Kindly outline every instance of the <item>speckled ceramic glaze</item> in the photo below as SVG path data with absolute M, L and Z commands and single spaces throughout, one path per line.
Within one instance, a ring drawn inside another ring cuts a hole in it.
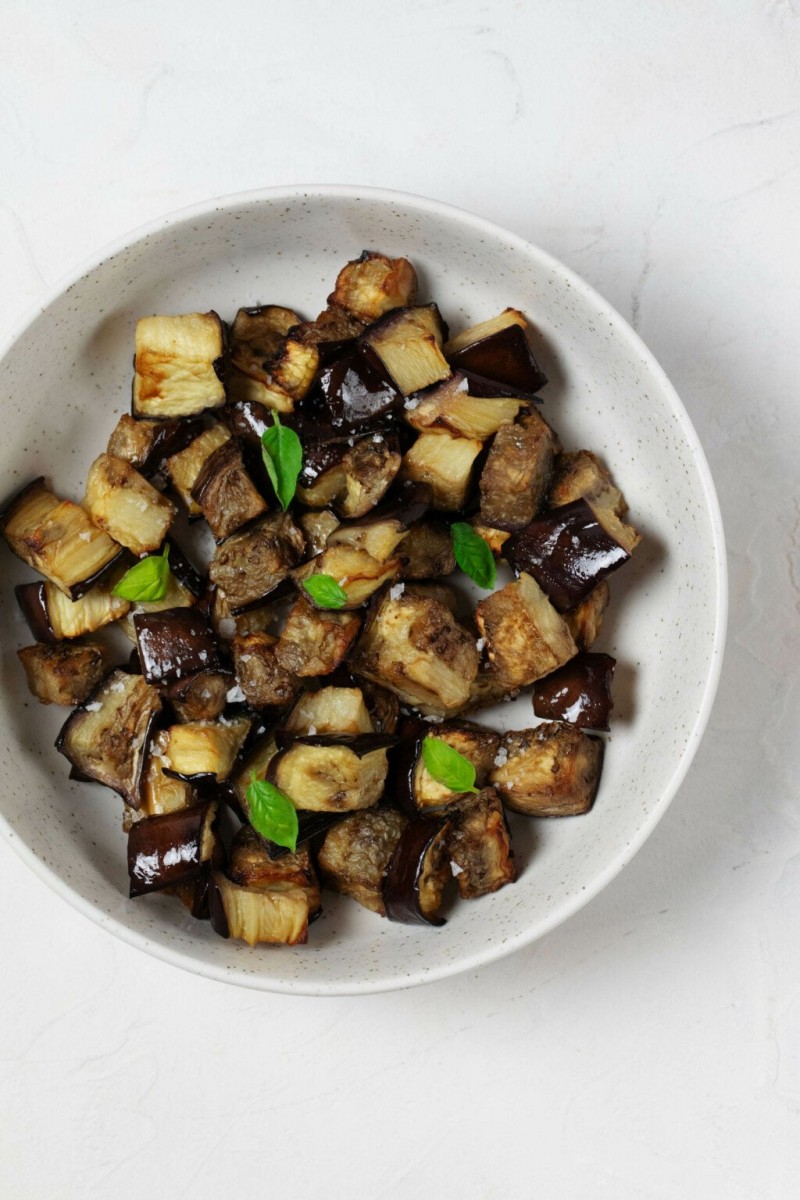
M 536 351 L 550 379 L 543 409 L 567 448 L 589 447 L 605 457 L 629 500 L 632 520 L 645 535 L 632 563 L 612 581 L 612 603 L 597 649 L 617 655 L 616 706 L 598 801 L 590 815 L 566 820 L 513 821 L 520 880 L 492 897 L 455 905 L 442 930 L 391 925 L 350 902 L 330 896 L 305 948 L 254 948 L 220 939 L 165 896 L 128 901 L 120 800 L 106 789 L 68 782 L 66 762 L 52 748 L 65 711 L 43 708 L 30 698 L 14 650 L 32 640 L 13 602 L 13 585 L 33 575 L 5 550 L 1 612 L 3 627 L 2 828 L 12 844 L 45 880 L 86 915 L 141 949 L 207 976 L 269 990 L 328 995 L 399 988 L 478 967 L 542 935 L 586 903 L 623 867 L 656 824 L 689 766 L 709 714 L 723 652 L 726 599 L 724 545 L 718 506 L 705 460 L 690 421 L 664 374 L 627 324 L 587 285 L 541 251 L 485 221 L 432 201 L 381 191 L 313 187 L 274 190 L 225 199 L 169 218 L 112 248 L 54 297 L 13 340 L 1 362 L 3 494 L 43 472 L 61 494 L 80 499 L 87 469 L 129 400 L 134 326 L 139 315 L 213 309 L 230 318 L 238 306 L 273 301 L 313 317 L 324 304 L 340 265 L 367 247 L 410 257 L 418 268 L 423 296 L 435 297 L 454 331 L 513 304 L 531 317 Z M 521 729 L 533 722 L 529 696 L 482 714 L 486 724 Z

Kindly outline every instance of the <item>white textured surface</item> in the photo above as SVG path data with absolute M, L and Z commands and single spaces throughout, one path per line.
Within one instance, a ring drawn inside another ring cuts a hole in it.
M 298 1195 L 399 1197 L 445 1195 L 581 1198 L 789 1197 L 798 1178 L 800 822 L 797 817 L 798 379 L 797 352 L 800 108 L 798 11 L 792 0 L 656 4 L 536 3 L 240 4 L 231 30 L 216 3 L 101 5 L 95 1 L 0 9 L 0 238 L 4 267 L 0 328 L 7 331 L 54 280 L 104 241 L 166 210 L 217 193 L 296 180 L 358 182 L 428 193 L 472 209 L 541 244 L 584 275 L 636 325 L 675 383 L 703 440 L 717 482 L 729 539 L 732 611 L 726 664 L 711 728 L 680 794 L 642 853 L 592 905 L 542 943 L 476 975 L 393 996 L 322 1001 L 244 993 L 178 973 L 114 941 L 66 907 L 1 846 L 4 947 L 0 1151 L 0 1194 L 12 1197 L 199 1196 L 290 1187 Z M 57 396 L 46 419 L 58 428 Z

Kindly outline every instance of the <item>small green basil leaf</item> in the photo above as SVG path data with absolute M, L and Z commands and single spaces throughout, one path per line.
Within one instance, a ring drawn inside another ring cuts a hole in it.
M 433 779 L 454 792 L 477 792 L 475 785 L 475 768 L 471 762 L 443 740 L 427 736 L 423 742 L 422 750 L 424 766 Z
M 295 494 L 297 482 L 302 466 L 302 448 L 300 440 L 295 431 L 282 425 L 277 412 L 273 412 L 273 426 L 264 431 L 261 438 L 262 446 L 262 457 L 276 496 L 283 510 L 286 511 Z
M 303 587 L 318 607 L 326 609 L 341 609 L 347 601 L 347 595 L 344 589 L 329 575 L 323 574 L 315 574 L 303 582 Z
M 494 588 L 496 579 L 496 564 L 490 548 L 485 540 L 477 534 L 471 525 L 465 522 L 456 522 L 451 527 L 451 535 L 454 553 L 458 566 L 483 589 L 490 590 Z
M 163 600 L 168 590 L 170 574 L 168 563 L 169 547 L 167 543 L 162 554 L 149 556 L 141 560 L 126 572 L 113 589 L 113 595 L 135 602 L 150 602 Z
M 297 846 L 298 828 L 297 811 L 289 798 L 270 782 L 257 780 L 255 774 L 251 774 L 251 780 L 246 790 L 246 799 L 250 824 L 263 837 L 294 852 Z

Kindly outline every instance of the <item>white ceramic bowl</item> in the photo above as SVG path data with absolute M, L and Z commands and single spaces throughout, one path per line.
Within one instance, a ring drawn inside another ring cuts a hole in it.
M 535 345 L 549 378 L 544 411 L 568 448 L 590 447 L 605 457 L 630 501 L 632 519 L 645 535 L 632 564 L 612 582 L 612 604 L 597 648 L 617 655 L 616 708 L 599 796 L 591 815 L 570 819 L 514 822 L 521 879 L 492 897 L 456 906 L 442 930 L 393 925 L 340 898 L 326 897 L 326 910 L 305 948 L 255 948 L 220 939 L 166 896 L 129 901 L 119 799 L 105 789 L 67 782 L 67 763 L 51 748 L 65 711 L 42 708 L 28 696 L 14 650 L 31 640 L 13 601 L 13 585 L 32 575 L 4 550 L 0 619 L 5 630 L 2 659 L 2 829 L 36 872 L 77 909 L 125 940 L 165 960 L 211 977 L 267 990 L 317 994 L 357 993 L 399 988 L 475 968 L 538 938 L 585 904 L 627 863 L 663 814 L 692 760 L 711 708 L 723 650 L 726 604 L 724 540 L 716 497 L 704 455 L 685 410 L 661 369 L 632 330 L 591 288 L 551 257 L 492 224 L 443 204 L 397 193 L 341 187 L 292 187 L 230 197 L 161 220 L 107 250 L 51 298 L 9 344 L 0 363 L 2 493 L 43 472 L 61 493 L 80 499 L 86 471 L 129 399 L 134 322 L 141 314 L 213 309 L 230 318 L 240 305 L 275 301 L 312 316 L 323 306 L 340 265 L 366 247 L 410 257 L 418 268 L 423 292 L 436 298 L 454 331 L 511 305 L 524 309 L 536 326 Z M 529 696 L 481 718 L 512 729 L 532 724 Z

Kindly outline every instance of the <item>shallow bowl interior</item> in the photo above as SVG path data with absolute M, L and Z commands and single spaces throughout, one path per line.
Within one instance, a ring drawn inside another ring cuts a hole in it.
M 18 850 L 66 899 L 119 936 L 171 962 L 213 977 L 265 989 L 317 994 L 390 989 L 444 976 L 497 958 L 555 926 L 594 895 L 633 855 L 671 799 L 697 746 L 713 697 L 724 635 L 725 577 L 721 524 L 708 469 L 690 422 L 661 369 L 622 319 L 590 288 L 547 255 L 484 221 L 434 202 L 383 192 L 317 188 L 273 191 L 236 197 L 169 219 L 115 247 L 51 300 L 13 342 L 0 363 L 2 493 L 43 472 L 59 492 L 80 499 L 86 471 L 129 399 L 134 323 L 141 314 L 214 309 L 230 319 L 239 305 L 275 301 L 314 316 L 324 304 L 340 265 L 366 247 L 411 257 L 419 271 L 423 295 L 436 298 L 454 331 L 510 305 L 524 309 L 534 324 L 533 341 L 550 380 L 543 409 L 567 448 L 589 447 L 605 457 L 630 502 L 632 519 L 645 536 L 632 564 L 613 581 L 612 605 L 597 648 L 617 655 L 616 710 L 600 793 L 592 813 L 582 818 L 514 823 L 521 879 L 492 897 L 456 906 L 442 930 L 393 925 L 332 896 L 304 949 L 254 949 L 218 938 L 166 897 L 128 901 L 120 801 L 105 789 L 68 782 L 66 763 L 51 747 L 65 713 L 41 707 L 28 696 L 14 650 L 31 640 L 13 600 L 13 585 L 33 576 L 6 552 L 0 608 L 3 629 L 0 753 L 4 780 L 0 822 Z M 522 728 L 532 722 L 527 696 L 481 718 L 498 726 Z

